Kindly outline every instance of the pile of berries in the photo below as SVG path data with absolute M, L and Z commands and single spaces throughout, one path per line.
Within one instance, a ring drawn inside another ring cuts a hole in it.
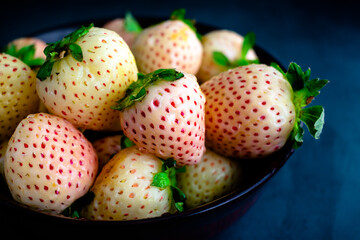
M 324 122 L 324 109 L 320 106 L 307 106 L 328 81 L 320 79 L 310 79 L 310 70 L 304 71 L 296 64 L 291 62 L 286 72 L 276 64 L 266 65 L 260 62 L 254 50 L 255 38 L 253 32 L 243 36 L 230 30 L 217 30 L 201 35 L 196 31 L 195 22 L 185 18 L 185 10 L 181 9 L 173 11 L 170 19 L 143 29 L 131 14 L 127 13 L 124 19 L 115 19 L 100 27 L 92 24 L 80 28 L 56 42 L 47 44 L 37 38 L 23 38 L 12 41 L 0 55 L 0 170 L 14 199 L 32 208 L 92 220 L 127 220 L 156 217 L 196 207 L 214 200 L 234 190 L 241 184 L 243 173 L 240 161 L 255 161 L 272 154 L 290 142 L 295 149 L 301 145 L 304 132 L 301 121 L 307 126 L 312 136 L 319 138 Z M 89 131 L 108 134 L 104 137 L 91 141 L 86 137 Z

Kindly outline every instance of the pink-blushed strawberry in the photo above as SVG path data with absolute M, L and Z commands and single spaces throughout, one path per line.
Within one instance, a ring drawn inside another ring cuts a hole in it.
M 135 18 L 134 18 L 130 12 L 125 13 L 125 18 L 116 18 L 104 24 L 103 28 L 105 28 L 114 31 L 120 35 L 124 40 L 130 48 L 131 48 L 137 36 L 142 30 L 141 26 L 139 24 Z
M 34 45 L 35 52 L 34 53 L 34 58 L 41 58 L 45 59 L 46 57 L 44 53 L 44 49 L 46 48 L 47 44 L 42 40 L 38 38 L 32 37 L 23 37 L 15 39 L 8 43 L 7 47 L 10 48 L 13 46 L 14 46 L 17 51 L 23 48 L 24 47 L 31 45 Z
M 245 38 L 241 35 L 233 31 L 227 30 L 214 30 L 202 36 L 203 55 L 202 62 L 199 70 L 197 74 L 198 80 L 202 83 L 208 80 L 212 77 L 222 72 L 240 65 L 244 65 L 248 61 L 256 61 L 258 58 L 255 52 L 252 48 L 255 42 L 255 37 L 253 33 L 248 33 Z
M 212 201 L 225 195 L 233 190 L 240 185 L 241 179 L 243 174 L 241 166 L 238 162 L 222 156 L 211 150 L 207 149 L 203 156 L 203 159 L 197 164 L 189 166 L 186 166 L 186 171 L 182 173 L 177 173 L 177 186 L 183 191 L 186 196 L 185 205 L 186 208 L 193 208 Z
M 200 41 L 193 28 L 189 26 L 184 18 L 185 11 L 181 13 L 177 11 L 178 14 L 173 14 L 171 19 L 150 27 L 144 29 L 137 37 L 132 47 L 132 51 L 134 54 L 140 72 L 149 73 L 161 68 L 174 68 L 191 74 L 195 74 L 198 72 L 201 62 L 203 49 Z
M 169 187 L 162 189 L 152 185 L 153 181 L 154 175 L 162 171 L 162 161 L 153 155 L 148 153 L 144 153 L 138 150 L 137 146 L 133 146 L 119 151 L 103 168 L 90 191 L 94 193 L 95 196 L 91 203 L 84 207 L 82 214 L 85 218 L 93 220 L 130 220 L 157 217 L 171 210 L 172 202 L 171 191 Z
M 29 114 L 37 111 L 39 103 L 39 98 L 36 91 L 36 73 L 27 65 L 19 59 L 5 53 L 0 53 L 0 127 L 0 141 L 8 140 L 17 126 L 19 122 Z
M 137 79 L 137 69 L 134 57 L 124 40 L 116 33 L 110 30 L 94 27 L 91 25 L 87 27 L 82 27 L 57 42 L 50 44 L 45 50 L 47 59 L 38 72 L 37 89 L 38 94 L 48 110 L 51 113 L 65 118 L 76 126 L 83 129 L 102 130 L 117 130 L 120 128 L 118 118 L 118 112 L 110 108 L 115 102 L 125 94 L 125 90 L 131 83 Z
M 311 134 L 317 139 L 320 135 L 324 121 L 324 109 L 320 106 L 313 106 L 305 108 L 318 93 L 321 88 L 327 84 L 327 80 L 314 79 L 310 80 L 310 69 L 304 73 L 296 63 L 291 63 L 286 74 L 278 67 L 274 67 L 261 64 L 254 64 L 238 67 L 219 74 L 203 84 L 201 86 L 207 100 L 206 105 L 206 145 L 224 156 L 243 158 L 256 158 L 268 155 L 283 147 L 289 138 L 294 142 L 294 148 L 302 143 L 303 130 L 300 125 L 301 120 L 306 124 Z
M 5 156 L 4 165 L 5 178 L 13 198 L 17 201 L 30 207 L 46 211 L 53 211 L 59 213 L 69 206 L 76 200 L 88 192 L 97 174 L 98 163 L 96 154 L 91 144 L 80 131 L 75 128 L 71 123 L 60 117 L 43 113 L 31 114 L 21 121 L 10 139 Z
M 4 163 L 5 155 L 8 143 L 8 141 L 7 140 L 0 142 L 0 173 L 3 177 L 4 175 Z
M 119 135 L 108 136 L 97 140 L 92 143 L 96 153 L 97 153 L 99 164 L 99 169 L 103 169 L 102 168 L 112 157 L 115 154 L 121 150 L 121 138 L 124 136 L 119 134 Z
M 202 92 L 195 76 L 191 74 L 179 72 L 173 69 L 160 69 L 146 75 L 139 75 L 138 81 L 133 83 L 129 88 L 126 96 L 118 102 L 114 108 L 120 110 L 120 123 L 125 136 L 137 145 L 141 151 L 145 151 L 153 154 L 163 159 L 173 158 L 181 165 L 195 164 L 199 162 L 205 150 L 205 115 L 205 98 Z

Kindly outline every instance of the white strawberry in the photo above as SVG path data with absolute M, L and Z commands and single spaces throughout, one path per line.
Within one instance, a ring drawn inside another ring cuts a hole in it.
M 120 110 L 120 120 L 122 129 L 125 135 L 138 146 L 140 150 L 151 153 L 163 159 L 173 158 L 181 165 L 195 164 L 199 162 L 205 150 L 205 123 L 204 110 L 205 98 L 194 75 L 178 72 L 172 69 L 161 69 L 146 75 L 139 75 L 138 81 L 129 86 L 129 90 L 125 98 L 119 101 L 116 109 Z
M 64 119 L 53 115 L 42 113 L 31 114 L 21 121 L 9 141 L 4 162 L 4 168 L 6 181 L 12 195 L 15 200 L 32 208 L 49 211 L 61 212 L 72 204 L 77 199 L 87 193 L 93 182 L 97 173 L 98 163 L 96 154 L 91 144 L 80 131 L 75 128 L 71 123 Z
M 118 99 L 124 96 L 126 88 L 137 79 L 137 67 L 133 56 L 130 50 L 122 38 L 116 33 L 106 29 L 91 26 L 83 27 L 65 37 L 61 40 L 50 45 L 44 50 L 47 56 L 47 60 L 42 66 L 37 75 L 37 90 L 39 95 L 49 112 L 62 117 L 74 124 L 74 125 L 83 129 L 102 130 L 116 130 L 120 128 L 118 118 L 118 112 L 110 108 Z
M 254 34 L 250 33 L 245 36 L 245 41 L 243 36 L 233 31 L 225 30 L 215 30 L 206 34 L 202 37 L 203 53 L 203 57 L 202 61 L 201 66 L 197 74 L 198 80 L 202 83 L 208 80 L 212 77 L 220 73 L 229 69 L 238 66 L 249 60 L 257 60 L 258 58 L 255 52 L 252 48 L 254 44 Z
M 185 204 L 186 208 L 193 208 L 212 201 L 225 195 L 233 190 L 240 185 L 240 181 L 242 177 L 242 170 L 238 162 L 229 159 L 220 155 L 209 149 L 207 149 L 203 156 L 203 159 L 197 164 L 189 166 L 186 166 L 186 172 L 177 174 L 177 183 L 179 188 L 183 191 L 186 196 Z
M 83 209 L 82 214 L 84 217 L 92 220 L 128 220 L 157 217 L 171 210 L 171 191 L 169 187 L 162 189 L 152 186 L 154 175 L 162 171 L 162 161 L 153 155 L 139 151 L 136 146 L 123 149 L 116 154 L 104 167 L 97 178 L 91 190 L 95 195 L 94 200 Z
M 119 34 L 124 40 L 130 48 L 131 48 L 138 34 L 141 32 L 142 28 L 130 12 L 126 12 L 124 20 L 123 18 L 116 18 L 104 24 L 103 28 L 105 28 L 113 31 Z
M 0 141 L 8 140 L 20 121 L 29 114 L 37 111 L 39 103 L 39 98 L 36 92 L 36 73 L 27 65 L 19 59 L 4 53 L 0 53 L 0 127 Z
M 161 68 L 174 68 L 192 74 L 196 74 L 198 71 L 201 63 L 203 50 L 201 43 L 194 31 L 194 28 L 185 23 L 191 23 L 184 19 L 185 12 L 178 11 L 172 15 L 172 19 L 144 29 L 137 37 L 132 47 L 133 52 L 140 72 L 149 73 Z
M 121 147 L 121 139 L 124 135 L 115 135 L 111 136 L 107 136 L 97 140 L 92 143 L 95 151 L 97 154 L 99 162 L 99 169 L 102 169 L 105 164 L 111 159 L 113 155 L 120 151 Z
M 304 107 L 308 105 L 314 97 L 318 95 L 320 89 L 329 81 L 316 79 L 310 80 L 310 69 L 304 73 L 296 63 L 291 63 L 286 74 L 280 69 L 261 64 L 253 64 L 232 69 L 218 75 L 201 85 L 203 91 L 206 97 L 206 145 L 224 156 L 244 158 L 254 158 L 266 156 L 276 151 L 284 146 L 290 136 L 295 148 L 302 143 L 303 130 L 299 124 L 301 120 L 307 125 L 310 132 L 316 139 L 320 136 L 324 121 L 324 112 L 321 106 Z

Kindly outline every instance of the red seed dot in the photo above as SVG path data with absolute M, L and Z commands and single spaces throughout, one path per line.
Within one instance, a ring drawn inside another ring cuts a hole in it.
M 153 102 L 153 104 L 155 107 L 159 107 L 159 103 L 160 104 L 158 100 L 156 98 Z

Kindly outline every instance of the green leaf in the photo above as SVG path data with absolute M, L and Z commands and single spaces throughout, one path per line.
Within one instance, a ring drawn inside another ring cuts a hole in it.
M 140 91 L 138 91 L 136 95 L 134 95 L 130 96 L 130 99 L 134 101 L 140 101 L 145 97 L 146 93 L 146 92 L 145 88 L 141 88 Z
M 95 197 L 95 196 L 94 192 L 90 191 L 83 196 L 78 199 L 74 202 L 61 213 L 65 216 L 66 216 L 74 218 L 79 218 L 81 217 L 80 214 L 82 208 L 87 205 L 91 203 Z
M 229 60 L 222 52 L 218 51 L 214 51 L 213 54 L 213 59 L 215 63 L 221 66 L 228 67 L 230 67 L 231 63 Z
M 177 187 L 176 177 L 177 173 L 185 171 L 185 167 L 177 167 L 176 161 L 172 158 L 168 158 L 170 159 L 163 160 L 162 169 L 162 171 L 154 175 L 153 181 L 151 185 L 154 186 L 158 187 L 163 189 L 169 187 L 172 193 L 173 203 L 175 208 L 179 211 L 183 211 L 184 209 L 184 202 L 186 198 L 185 194 Z
M 176 168 L 176 173 L 185 173 L 186 171 L 186 166 L 183 166 L 179 168 Z
M 25 46 L 18 50 L 16 54 L 16 57 L 21 58 L 26 60 L 27 59 L 33 58 L 35 54 L 35 46 L 34 44 L 30 44 L 32 45 Z
M 83 60 L 83 55 L 81 47 L 77 44 L 76 43 L 72 43 L 69 45 L 69 49 L 71 54 L 74 58 L 76 60 L 80 62 L 84 61 Z
M 302 110 L 300 114 L 300 118 L 306 125 L 310 133 L 315 139 L 319 139 L 321 133 L 324 125 L 324 108 L 321 106 L 314 106 L 303 109 Z
M 37 73 L 37 78 L 42 81 L 49 77 L 51 74 L 52 69 L 55 62 L 53 61 L 45 61 L 43 65 L 41 67 Z
M 290 64 L 286 73 L 286 77 L 289 82 L 291 85 L 294 91 L 297 91 L 304 88 L 305 84 L 305 83 L 308 79 L 305 78 L 308 77 L 310 72 L 310 70 L 307 71 L 307 75 L 306 73 L 305 75 L 300 66 L 293 62 Z
M 184 20 L 185 18 L 186 13 L 186 9 L 182 8 L 178 9 L 175 9 L 172 13 L 170 17 L 170 19 L 175 20 Z
M 27 60 L 27 65 L 32 68 L 39 66 L 41 66 L 43 63 L 44 65 L 45 59 L 39 58 L 35 58 L 37 59 L 32 59 L 28 61 Z
M 94 24 L 92 23 L 88 26 L 82 26 L 71 33 L 67 35 L 61 40 L 59 41 L 61 46 L 70 45 L 68 44 L 74 43 L 80 38 L 86 35 L 93 26 L 94 28 Z
M 316 96 L 320 93 L 320 90 L 330 81 L 326 80 L 317 78 L 315 79 L 310 80 L 305 83 L 305 87 L 308 91 L 308 94 L 315 97 Z
M 286 73 L 282 72 L 282 73 L 292 86 L 293 90 L 293 102 L 295 106 L 296 115 L 294 128 L 291 136 L 294 141 L 294 147 L 298 147 L 302 145 L 304 131 L 300 125 L 301 122 L 305 123 L 310 133 L 315 139 L 319 138 L 323 128 L 324 124 L 324 108 L 321 106 L 315 106 L 307 107 L 318 94 L 319 96 L 320 90 L 330 81 L 318 78 L 310 80 L 310 76 L 311 72 L 310 68 L 304 72 L 299 65 L 293 62 L 289 64 L 288 69 Z M 273 67 L 279 69 L 281 68 L 272 64 Z
M 278 70 L 286 79 L 286 74 L 282 68 L 276 63 L 275 62 L 271 62 L 270 66 L 274 67 L 277 71 Z
M 48 56 L 53 52 L 55 51 L 56 43 L 56 42 L 52 44 L 49 44 L 45 47 L 44 52 L 45 55 Z
M 143 30 L 139 23 L 138 22 L 133 16 L 131 13 L 132 12 L 126 12 L 125 15 L 124 26 L 126 31 L 128 32 L 135 33 L 139 33 Z
M 80 62 L 83 60 L 83 56 L 81 47 L 75 43 L 78 39 L 86 35 L 93 26 L 92 22 L 89 26 L 82 26 L 73 32 L 67 35 L 62 39 L 53 43 L 49 43 L 47 47 L 44 50 L 44 54 L 46 55 L 46 59 L 44 63 L 39 70 L 37 77 L 42 81 L 51 75 L 52 68 L 55 62 L 61 60 L 65 56 L 69 54 L 74 57 L 74 59 Z
M 294 128 L 291 134 L 291 139 L 293 139 L 293 148 L 296 149 L 300 147 L 302 145 L 303 141 L 304 130 L 299 124 L 295 124 L 294 127 Z
M 146 75 L 142 73 L 138 74 L 138 80 L 132 83 L 128 88 L 124 97 L 118 101 L 117 100 L 117 105 L 110 107 L 113 109 L 121 111 L 131 106 L 136 102 L 141 101 L 146 95 L 146 88 L 161 81 L 174 81 L 180 79 L 185 75 L 183 73 L 179 72 L 174 69 L 159 69 L 155 71 Z
M 125 136 L 121 136 L 121 140 L 120 143 L 121 149 L 124 149 L 135 145 L 136 144 L 129 139 L 129 138 L 124 135 Z
M 156 174 L 155 174 L 153 179 L 153 183 L 152 181 L 151 186 L 155 186 L 163 189 L 163 188 L 170 186 L 170 180 L 167 173 L 165 172 L 160 172 Z
M 250 49 L 252 49 L 255 45 L 255 39 L 256 41 L 255 33 L 251 32 L 248 32 L 244 37 L 244 39 L 241 50 L 241 55 L 239 59 L 237 59 L 230 64 L 230 68 L 238 67 L 239 66 L 243 66 L 251 64 L 256 64 L 260 63 L 258 59 L 251 60 L 246 58 L 247 55 Z
M 19 59 L 26 64 L 31 68 L 34 68 L 40 66 L 44 63 L 45 60 L 41 58 L 34 58 L 35 54 L 35 45 L 33 44 L 25 46 L 17 50 L 15 45 L 13 44 L 11 45 L 5 49 L 5 53 L 6 53 Z
M 238 67 L 236 66 L 245 66 L 251 64 L 250 61 L 249 61 L 246 59 L 237 59 L 236 61 L 235 59 L 234 66 Z
M 232 62 L 221 52 L 219 51 L 214 51 L 213 54 L 213 59 L 215 63 L 228 69 L 234 68 L 239 66 L 243 66 L 251 64 L 258 64 L 259 60 L 258 59 L 250 60 L 246 58 L 246 56 L 249 50 L 252 49 L 255 44 L 255 35 L 253 32 L 249 32 L 249 33 L 245 35 L 241 51 L 241 55 L 239 59 L 237 59 Z
M 181 78 L 185 75 L 183 73 L 179 72 L 174 69 L 158 69 L 153 72 L 153 75 L 159 79 L 165 80 L 168 81 L 173 81 Z
M 186 197 L 182 190 L 175 186 L 171 186 L 171 189 L 173 193 L 173 197 L 175 200 L 175 202 L 182 202 L 186 200 Z
M 255 33 L 251 32 L 248 32 L 244 37 L 243 45 L 242 46 L 241 57 L 242 59 L 246 59 L 246 56 L 249 50 L 253 48 L 255 44 L 256 36 L 255 38 Z
M 186 13 L 186 9 L 182 8 L 181 8 L 173 11 L 170 17 L 171 20 L 178 20 L 182 21 L 192 29 L 196 34 L 196 35 L 201 42 L 202 36 L 197 30 L 195 26 L 195 20 L 187 19 L 185 17 Z
M 173 158 L 169 158 L 165 160 L 161 160 L 163 161 L 162 167 L 162 171 L 165 171 L 172 168 L 176 167 L 176 162 Z
M 175 186 L 170 186 L 170 187 L 172 194 L 174 202 L 174 205 L 176 209 L 180 212 L 184 211 L 184 203 L 186 199 L 186 197 L 182 190 Z
M 310 75 L 311 71 L 309 68 L 307 71 L 303 72 L 300 66 L 292 62 L 289 66 L 287 73 L 285 74 L 285 78 L 288 80 L 292 87 L 294 92 L 294 98 L 293 102 L 297 108 L 301 108 L 307 106 L 313 99 L 315 97 L 319 94 L 321 89 L 330 81 L 318 78 L 310 80 Z
M 180 212 L 184 211 L 184 202 L 175 202 L 174 205 L 176 209 Z
M 12 44 L 10 45 L 6 47 L 5 46 L 4 52 L 12 56 L 16 57 L 16 45 L 14 44 Z

